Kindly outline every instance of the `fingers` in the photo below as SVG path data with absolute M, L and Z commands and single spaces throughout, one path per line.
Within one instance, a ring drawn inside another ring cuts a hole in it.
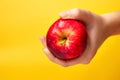
M 44 47 L 47 47 L 46 42 L 46 37 L 42 36 L 40 36 L 40 39 Z
M 91 22 L 93 18 L 93 14 L 91 12 L 84 10 L 76 8 L 71 10 L 63 12 L 60 13 L 60 17 L 64 19 L 75 19 L 80 20 L 86 23 L 87 24 L 91 23 Z
M 44 47 L 43 51 L 44 51 L 46 55 L 51 61 L 55 63 L 63 66 L 66 67 L 68 66 L 66 62 L 67 61 L 61 60 L 59 59 L 54 56 L 48 49 L 46 43 L 46 38 L 43 36 L 41 36 L 40 39 Z
M 50 60 L 55 63 L 60 65 L 66 67 L 73 65 L 83 63 L 81 64 L 85 64 L 89 62 L 90 61 L 84 60 L 86 59 L 84 55 L 83 55 L 78 58 L 71 60 L 69 60 L 67 61 L 56 58 L 48 49 L 46 43 L 46 38 L 43 36 L 41 36 L 40 39 L 44 47 L 43 51 L 44 51 L 46 55 L 49 59 Z
M 57 58 L 51 53 L 50 52 L 47 48 L 44 48 L 43 51 L 44 51 L 46 55 L 49 59 L 50 60 L 55 63 L 60 65 L 66 67 L 68 66 L 66 62 L 67 61 L 61 60 Z

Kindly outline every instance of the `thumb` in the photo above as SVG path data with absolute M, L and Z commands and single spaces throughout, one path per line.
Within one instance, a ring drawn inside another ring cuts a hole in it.
M 71 10 L 63 12 L 60 13 L 60 17 L 64 19 L 75 19 L 85 22 L 87 24 L 91 23 L 91 22 L 93 18 L 93 14 L 91 12 L 84 10 L 76 8 Z

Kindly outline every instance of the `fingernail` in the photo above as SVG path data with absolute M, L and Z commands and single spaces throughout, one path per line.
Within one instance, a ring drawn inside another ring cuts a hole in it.
M 41 35 L 40 38 L 41 42 L 43 39 L 43 37 Z

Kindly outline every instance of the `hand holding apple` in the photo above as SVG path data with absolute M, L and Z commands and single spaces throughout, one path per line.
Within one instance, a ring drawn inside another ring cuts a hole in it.
M 74 9 L 61 13 L 60 14 L 61 18 L 64 19 L 74 19 L 82 21 L 86 24 L 86 28 L 88 35 L 86 48 L 85 49 L 81 56 L 78 57 L 70 60 L 64 61 L 66 60 L 62 60 L 58 58 L 51 53 L 51 51 L 49 51 L 48 46 L 46 43 L 46 37 L 42 37 L 41 35 L 41 40 L 44 46 L 44 51 L 50 60 L 54 62 L 63 66 L 68 66 L 81 63 L 82 64 L 87 64 L 91 61 L 95 54 L 97 50 L 103 42 L 107 37 L 105 34 L 104 27 L 104 21 L 102 17 L 102 16 L 97 15 L 88 11 L 80 9 Z M 63 37 L 63 42 L 59 42 L 58 44 L 64 43 L 64 39 Z

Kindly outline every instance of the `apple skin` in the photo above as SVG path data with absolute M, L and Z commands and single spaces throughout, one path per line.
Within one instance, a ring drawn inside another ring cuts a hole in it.
M 52 24 L 48 31 L 46 38 L 46 43 L 49 50 L 54 56 L 60 59 L 64 60 L 68 60 L 76 58 L 80 56 L 80 54 L 81 56 L 86 47 L 87 41 L 87 33 L 84 23 L 80 21 L 72 19 L 59 19 L 54 23 Z

